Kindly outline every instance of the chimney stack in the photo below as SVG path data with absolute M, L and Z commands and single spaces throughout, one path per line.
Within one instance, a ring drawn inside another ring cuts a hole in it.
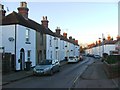
M 58 27 L 57 26 L 56 33 L 56 34 L 60 35 L 61 29 Z
M 43 16 L 43 20 L 41 20 L 42 25 L 47 29 L 48 29 L 48 25 L 49 21 L 47 20 L 47 16 Z
M 6 17 L 5 16 L 6 11 L 4 9 L 4 5 L 0 4 L 0 18 Z
M 27 3 L 25 2 L 20 2 L 20 7 L 16 8 L 18 9 L 18 14 L 19 12 L 22 16 L 23 14 L 23 17 L 28 18 L 28 13 L 29 9 L 27 7 Z
M 73 38 L 72 41 L 73 42 L 75 43 L 75 38 Z
M 78 44 L 78 40 L 75 40 L 75 43 Z
M 67 33 L 64 32 L 63 35 L 63 37 L 67 38 Z

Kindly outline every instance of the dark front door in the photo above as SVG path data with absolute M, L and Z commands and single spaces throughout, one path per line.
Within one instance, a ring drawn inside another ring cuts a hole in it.
M 25 53 L 23 47 L 20 51 L 20 70 L 24 70 L 25 68 Z
M 11 68 L 14 72 L 15 68 L 15 61 L 16 63 L 15 59 L 15 55 L 13 54 L 12 54 L 11 59 Z

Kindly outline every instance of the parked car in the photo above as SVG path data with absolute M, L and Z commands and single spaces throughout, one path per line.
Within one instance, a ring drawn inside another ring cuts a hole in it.
M 77 59 L 74 55 L 74 57 L 72 56 L 68 58 L 68 63 L 77 62 L 78 62 L 78 57 Z
M 87 54 L 87 57 L 94 57 L 94 54 Z
M 98 55 L 94 55 L 94 56 L 95 59 L 99 59 L 102 58 Z
M 78 63 L 80 61 L 79 56 L 74 57 L 78 60 Z
M 33 70 L 33 75 L 47 75 L 45 74 L 53 75 L 54 72 L 59 71 L 60 71 L 60 62 L 58 60 L 54 60 L 48 59 L 47 60 L 43 60 L 40 64 L 35 66 Z

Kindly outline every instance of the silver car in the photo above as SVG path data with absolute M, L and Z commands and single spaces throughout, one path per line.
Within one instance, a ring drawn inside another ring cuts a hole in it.
M 33 71 L 33 75 L 43 75 L 48 74 L 53 75 L 54 72 L 59 71 L 60 71 L 60 64 L 58 60 L 54 60 L 46 59 L 48 60 L 43 60 L 40 64 L 34 67 Z
M 74 56 L 75 57 L 72 56 L 68 58 L 68 63 L 78 62 L 78 59 Z

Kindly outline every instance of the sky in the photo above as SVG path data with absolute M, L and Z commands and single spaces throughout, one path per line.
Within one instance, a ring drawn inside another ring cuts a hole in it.
M 61 31 L 61 34 L 63 34 L 63 32 L 67 32 L 68 36 L 67 37 L 71 36 L 80 42 L 79 43 L 79 44 L 84 45 L 89 44 L 95 42 L 100 38 L 102 38 L 102 32 L 106 38 L 109 33 L 115 40 L 118 33 L 118 2 L 114 0 L 115 1 L 110 0 L 106 0 L 106 2 L 101 0 L 101 2 L 95 2 L 94 0 L 90 2 L 86 1 L 82 2 L 75 1 L 73 2 L 69 1 L 63 2 L 54 2 L 56 1 L 47 2 L 47 0 L 44 0 L 44 2 L 40 1 L 35 1 L 29 2 L 31 1 L 23 0 L 27 2 L 27 6 L 29 9 L 29 18 L 39 23 L 41 23 L 42 17 L 46 15 L 49 21 L 49 28 L 54 32 L 57 27 L 60 27 Z M 6 14 L 8 14 L 14 11 L 18 12 L 17 9 L 20 5 L 20 1 L 15 2 L 11 0 L 11 2 L 6 2 L 8 1 L 1 2 L 4 6 L 7 11 L 7 6 L 9 10 Z

